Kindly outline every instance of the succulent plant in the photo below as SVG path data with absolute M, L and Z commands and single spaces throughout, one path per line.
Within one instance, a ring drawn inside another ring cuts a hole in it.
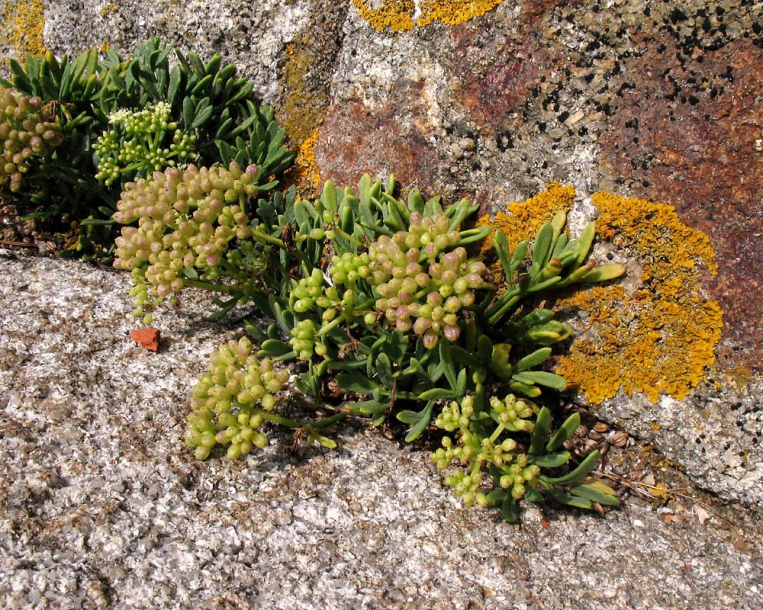
M 193 391 L 191 402 L 192 411 L 188 418 L 188 426 L 185 436 L 186 444 L 194 450 L 194 455 L 199 459 L 205 459 L 216 445 L 227 446 L 227 458 L 236 459 L 247 454 L 254 448 L 263 448 L 268 445 L 268 438 L 260 429 L 276 407 L 276 394 L 283 388 L 289 378 L 289 372 L 284 369 L 275 369 L 272 362 L 267 358 L 260 360 L 253 354 L 251 341 L 244 337 L 237 341 L 231 340 L 211 355 L 211 366 L 200 378 Z
M 455 437 L 446 435 L 432 457 L 438 469 L 452 471 L 443 479 L 467 505 L 500 506 L 507 521 L 514 522 L 518 520 L 518 502 L 524 498 L 540 503 L 548 496 L 559 502 L 581 508 L 591 508 L 594 503 L 615 507 L 619 502 L 614 491 L 603 483 L 588 476 L 598 462 L 598 450 L 589 454 L 573 469 L 556 476 L 550 476 L 542 472 L 566 469 L 572 455 L 563 449 L 563 444 L 570 439 L 580 424 L 579 414 L 575 414 L 568 418 L 550 439 L 551 414 L 546 407 L 540 408 L 528 399 L 518 399 L 511 393 L 500 399 L 493 395 L 482 410 L 471 394 L 444 407 L 434 425 L 449 433 L 457 432 Z M 456 463 L 456 471 L 450 468 Z
M 8 89 L 0 95 L 0 149 L 2 156 L 0 167 L 0 186 L 6 186 L 12 192 L 17 193 L 21 190 L 23 178 L 34 166 L 51 155 L 54 149 L 62 143 L 63 137 L 59 123 L 55 119 L 54 113 L 50 107 L 43 106 L 40 98 L 28 95 L 14 89 Z
M 117 266 L 133 270 L 137 306 L 151 305 L 189 284 L 220 291 L 228 300 L 219 302 L 225 312 L 237 303 L 252 303 L 276 322 L 266 332 L 248 327 L 261 346 L 256 355 L 274 362 L 296 360 L 304 367 L 294 380 L 298 405 L 323 414 L 309 424 L 285 423 L 292 428 L 308 428 L 308 438 L 328 447 L 334 442 L 316 432 L 318 426 L 352 415 L 369 417 L 376 426 L 392 415 L 410 427 L 405 440 L 414 441 L 432 424 L 451 433 L 433 458 L 442 470 L 457 462 L 464 467 L 445 479 L 468 504 L 502 505 L 506 517 L 514 519 L 519 498 L 540 501 L 547 497 L 579 506 L 612 502 L 611 493 L 577 485 L 595 463 L 595 455 L 568 473 L 549 478 L 542 469 L 566 469 L 570 455 L 559 451 L 560 439 L 577 425 L 571 419 L 541 448 L 541 437 L 550 430 L 550 413 L 529 400 L 540 396 L 543 388 L 565 390 L 566 379 L 541 368 L 572 331 L 550 309 L 533 307 L 529 297 L 575 283 L 613 279 L 625 270 L 617 264 L 598 267 L 587 258 L 595 235 L 592 223 L 572 241 L 563 231 L 565 218 L 560 214 L 540 229 L 531 248 L 526 240 L 509 253 L 506 238 L 498 231 L 493 239 L 503 278 L 490 273 L 477 248 L 491 229 L 462 227 L 477 208 L 464 199 L 445 209 L 436 198 L 425 201 L 415 189 L 405 202 L 395 197 L 392 178 L 385 189 L 365 176 L 356 193 L 327 183 L 320 198 L 311 203 L 275 192 L 270 199 L 257 198 L 256 167 L 245 170 L 232 163 L 229 169 L 170 169 L 128 186 L 119 203 L 118 222 L 139 224 L 125 227 L 117 243 Z M 229 415 L 221 415 L 229 432 L 222 434 L 212 408 L 194 406 L 191 443 L 200 454 L 221 440 L 244 438 Z M 229 456 L 238 457 L 251 447 L 245 443 L 242 450 L 230 449 Z M 502 400 L 493 395 L 500 389 L 508 392 Z M 496 489 L 489 490 L 489 474 Z M 530 445 L 521 437 L 532 435 Z
M 29 56 L 24 65 L 10 60 L 11 80 L 0 79 L 0 86 L 14 88 L 41 101 L 60 125 L 63 140 L 54 153 L 53 162 L 42 164 L 35 173 L 36 189 L 20 193 L 35 210 L 28 218 L 79 223 L 86 228 L 70 255 L 92 251 L 94 241 L 103 244 L 102 255 L 109 253 L 116 201 L 127 182 L 150 177 L 153 172 L 190 163 L 208 167 L 218 164 L 227 167 L 234 161 L 242 167 L 257 164 L 262 180 L 276 180 L 290 165 L 295 155 L 283 145 L 284 133 L 276 124 L 272 109 L 266 105 L 258 106 L 251 98 L 253 83 L 236 75 L 236 66 L 223 64 L 218 54 L 205 63 L 194 52 L 187 55 L 155 38 L 140 44 L 126 60 L 110 50 L 102 60 L 97 49 L 88 50 L 71 60 L 66 54 L 59 60 L 49 53 L 43 60 Z
M 183 168 L 197 157 L 195 150 L 196 137 L 182 132 L 171 118 L 169 104 L 158 102 L 142 110 L 134 111 L 123 109 L 109 115 L 110 129 L 99 136 L 93 148 L 97 159 L 96 163 L 98 172 L 94 177 L 109 186 L 126 173 L 144 175 L 167 168 Z
M 151 178 L 128 184 L 119 201 L 115 220 L 125 225 L 116 241 L 115 267 L 132 271 L 137 289 L 134 293 L 138 316 L 143 313 L 142 308 L 149 303 L 154 305 L 171 294 L 179 292 L 187 283 L 198 285 L 195 280 L 214 280 L 219 277 L 230 242 L 247 239 L 252 234 L 246 209 L 246 200 L 258 193 L 258 167 L 250 166 L 245 170 L 232 161 L 229 168 L 201 168 L 191 165 L 184 171 L 174 168 L 154 173 Z M 128 226 L 137 220 L 138 226 Z

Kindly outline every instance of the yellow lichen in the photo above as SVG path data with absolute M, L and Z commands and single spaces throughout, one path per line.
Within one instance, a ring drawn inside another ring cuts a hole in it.
M 478 17 L 486 13 L 502 2 L 504 0 L 423 0 L 420 7 L 421 14 L 416 23 L 418 27 L 423 27 L 438 19 L 448 25 L 456 25 L 470 19 Z
M 487 215 L 481 216 L 476 222 L 476 226 L 483 226 L 490 225 L 496 230 L 500 230 L 506 235 L 509 246 L 512 251 L 520 241 L 527 239 L 532 240 L 539 228 L 559 211 L 568 212 L 572 207 L 575 195 L 574 187 L 570 185 L 562 186 L 557 182 L 553 182 L 547 185 L 547 190 L 523 202 L 513 202 L 509 204 L 506 211 L 499 211 L 492 219 Z M 483 253 L 493 248 L 492 233 L 485 240 L 482 247 Z
M 44 18 L 42 0 L 9 0 L 4 7 L 5 42 L 9 45 L 11 52 L 21 59 L 28 54 L 39 57 L 45 56 L 46 50 L 43 40 Z
M 316 130 L 297 147 L 297 155 L 295 159 L 294 166 L 287 171 L 286 178 L 287 184 L 294 184 L 297 188 L 299 197 L 311 199 L 318 196 L 321 183 L 320 173 L 314 153 L 314 148 L 318 134 L 318 130 Z
M 285 90 L 285 100 L 278 117 L 292 145 L 298 151 L 294 167 L 287 172 L 286 178 L 287 184 L 296 186 L 300 196 L 310 198 L 318 195 L 321 179 L 314 153 L 314 148 L 318 134 L 318 130 L 324 119 L 330 100 L 325 90 L 320 87 L 311 88 L 312 79 L 308 78 L 311 68 L 321 62 L 313 48 L 303 44 L 301 36 L 297 35 L 293 44 L 286 45 L 285 64 L 281 82 Z
M 424 27 L 435 21 L 440 21 L 448 25 L 456 25 L 473 18 L 481 16 L 496 7 L 504 0 L 418 0 L 420 13 L 415 24 L 419 27 Z M 360 11 L 360 16 L 366 20 L 379 31 L 389 29 L 395 32 L 409 30 L 414 27 L 414 18 L 417 8 L 415 0 L 352 0 Z
M 328 94 L 322 88 L 311 89 L 312 80 L 309 76 L 311 68 L 319 62 L 321 58 L 315 57 L 312 49 L 302 45 L 299 36 L 295 43 L 287 45 L 285 55 L 285 65 L 281 81 L 285 89 L 285 99 L 283 107 L 279 113 L 279 120 L 284 127 L 289 138 L 294 145 L 299 146 L 310 137 L 322 122 L 330 101 Z
M 723 312 L 717 302 L 703 298 L 699 292 L 699 274 L 695 263 L 700 263 L 714 274 L 717 269 L 708 237 L 682 223 L 672 206 L 622 198 L 598 192 L 592 199 L 601 214 L 597 222 L 599 235 L 612 241 L 617 248 L 638 261 L 642 267 L 641 285 L 628 295 L 622 286 L 596 287 L 559 300 L 556 307 L 587 311 L 587 327 L 573 342 L 569 354 L 560 359 L 557 372 L 578 385 L 591 403 L 598 404 L 616 394 L 620 388 L 628 395 L 641 391 L 654 403 L 664 393 L 680 400 L 705 378 L 705 370 L 715 362 L 714 348 L 720 339 Z
M 380 31 L 388 28 L 395 32 L 413 29 L 413 21 L 412 16 L 415 10 L 415 4 L 413 0 L 352 0 L 360 12 L 360 16 Z

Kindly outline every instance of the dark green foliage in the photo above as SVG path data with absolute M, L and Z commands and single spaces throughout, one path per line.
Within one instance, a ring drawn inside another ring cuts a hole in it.
M 11 79 L 0 84 L 38 97 L 55 115 L 64 135 L 63 143 L 35 171 L 36 190 L 22 193 L 35 210 L 30 216 L 52 222 L 80 222 L 87 227 L 76 248 L 88 249 L 93 239 L 109 248 L 116 202 L 126 183 L 172 164 L 192 162 L 206 166 L 221 164 L 226 167 L 233 161 L 244 167 L 257 164 L 262 181 L 277 179 L 295 157 L 283 146 L 284 132 L 277 127 L 271 107 L 256 105 L 251 98 L 253 83 L 237 76 L 235 65 L 223 65 L 218 54 L 205 63 L 194 52 L 186 56 L 172 46 L 153 39 L 142 44 L 125 60 L 111 50 L 102 59 L 96 50 L 86 51 L 72 60 L 65 55 L 59 61 L 50 53 L 42 60 L 29 56 L 24 66 L 11 60 Z M 109 122 L 115 117 L 144 112 L 160 103 L 169 105 L 164 129 L 170 134 L 149 146 L 147 141 Z M 129 151 L 121 160 L 108 151 Z

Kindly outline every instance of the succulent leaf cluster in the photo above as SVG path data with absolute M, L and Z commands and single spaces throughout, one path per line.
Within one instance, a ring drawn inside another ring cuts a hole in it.
M 43 106 L 40 98 L 28 95 L 14 89 L 8 89 L 0 95 L 0 153 L 2 157 L 0 164 L 0 186 L 6 186 L 12 192 L 17 193 L 21 190 L 23 177 L 45 158 L 50 156 L 55 148 L 63 142 L 63 135 L 59 124 L 55 119 L 54 112 L 48 107 Z
M 598 451 L 593 452 L 574 468 L 568 466 L 572 455 L 562 447 L 580 425 L 580 418 L 577 413 L 569 417 L 550 439 L 551 414 L 546 407 L 540 408 L 528 399 L 518 399 L 514 394 L 508 394 L 502 399 L 492 395 L 483 409 L 471 394 L 444 407 L 434 425 L 452 435 L 442 437 L 441 446 L 431 456 L 438 469 L 451 472 L 443 480 L 467 505 L 500 506 L 506 521 L 515 522 L 518 518 L 518 502 L 524 498 L 540 503 L 548 496 L 561 503 L 583 508 L 591 508 L 594 503 L 615 507 L 619 502 L 614 491 L 600 481 L 587 477 L 598 462 Z
M 39 99 L 42 107 L 51 109 L 64 137 L 55 152 L 55 162 L 33 168 L 36 190 L 20 193 L 36 211 L 27 217 L 51 221 L 79 222 L 85 229 L 70 256 L 92 251 L 96 243 L 101 244 L 101 256 L 108 256 L 113 239 L 113 214 L 122 189 L 129 182 L 163 169 L 192 162 L 203 167 L 228 166 L 234 161 L 242 167 L 257 164 L 262 180 L 277 179 L 291 164 L 295 155 L 283 145 L 284 133 L 276 123 L 272 108 L 256 105 L 251 97 L 254 84 L 236 74 L 235 65 L 224 65 L 219 54 L 205 62 L 195 53 L 186 54 L 156 38 L 141 44 L 125 59 L 110 50 L 102 57 L 97 49 L 90 49 L 72 59 L 65 55 L 59 60 L 49 53 L 42 59 L 29 56 L 23 65 L 10 59 L 10 80 L 0 79 L 0 85 Z
M 285 385 L 289 378 L 288 370 L 275 368 L 270 358 L 259 359 L 254 353 L 251 341 L 245 337 L 237 341 L 231 340 L 212 354 L 210 367 L 202 374 L 193 390 L 191 401 L 192 411 L 188 417 L 188 425 L 185 435 L 186 444 L 193 450 L 197 459 L 206 459 L 217 445 L 227 446 L 227 458 L 234 459 L 247 455 L 254 448 L 263 448 L 268 445 L 268 438 L 261 429 L 276 407 L 276 395 Z

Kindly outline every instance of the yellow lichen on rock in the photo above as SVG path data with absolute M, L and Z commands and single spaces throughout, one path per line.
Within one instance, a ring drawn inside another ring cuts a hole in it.
M 318 134 L 318 130 L 315 130 L 312 134 L 301 143 L 297 148 L 297 155 L 294 162 L 294 166 L 287 171 L 286 178 L 287 184 L 294 184 L 297 189 L 299 197 L 310 199 L 316 197 L 320 194 L 321 179 L 320 173 L 314 153 L 314 148 Z
M 389 28 L 394 32 L 405 31 L 413 28 L 413 21 L 412 16 L 415 10 L 415 4 L 413 0 L 352 0 L 360 12 L 360 16 L 367 21 L 375 28 L 380 31 Z
M 715 274 L 717 268 L 708 237 L 682 223 L 672 206 L 635 199 L 628 199 L 598 192 L 592 199 L 601 214 L 596 224 L 599 235 L 612 241 L 619 251 L 636 259 L 642 267 L 641 285 L 628 295 L 622 286 L 596 287 L 559 300 L 556 307 L 583 311 L 587 313 L 586 327 L 573 342 L 569 354 L 560 359 L 556 372 L 577 385 L 591 403 L 596 404 L 615 396 L 620 388 L 628 395 L 639 392 L 655 403 L 663 393 L 680 400 L 706 377 L 706 369 L 715 362 L 714 348 L 720 339 L 722 324 L 722 310 L 716 301 L 706 299 L 700 295 L 697 262 Z
M 564 186 L 555 181 L 547 185 L 547 190 L 523 202 L 513 202 L 508 205 L 506 211 L 498 211 L 491 220 L 489 215 L 482 215 L 476 222 L 476 226 L 484 226 L 491 225 L 494 230 L 501 230 L 506 236 L 509 247 L 512 251 L 520 241 L 533 239 L 538 229 L 560 211 L 568 212 L 572 207 L 575 195 L 574 187 L 570 185 Z M 485 240 L 482 247 L 483 253 L 493 248 L 492 233 Z
M 448 25 L 456 25 L 463 22 L 483 15 L 500 4 L 504 0 L 420 0 L 418 8 L 420 12 L 416 20 L 415 25 L 419 27 L 424 27 L 435 21 L 440 21 Z M 417 11 L 416 1 L 412 0 L 353 0 L 354 4 L 360 11 L 360 16 L 367 21 L 379 31 L 389 29 L 395 32 L 410 30 L 414 27 L 414 17 Z
M 38 57 L 45 56 L 46 50 L 43 40 L 44 18 L 42 0 L 9 0 L 4 7 L 5 42 L 17 58 L 23 58 L 28 54 Z
M 481 16 L 494 8 L 504 0 L 423 0 L 420 6 L 421 14 L 416 23 L 417 27 L 423 27 L 438 19 L 448 25 L 456 25 L 473 18 Z

